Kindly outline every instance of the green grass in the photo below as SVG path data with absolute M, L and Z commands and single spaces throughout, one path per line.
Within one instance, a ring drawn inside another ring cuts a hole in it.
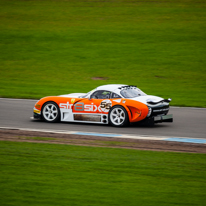
M 205 193 L 206 189 L 206 169 L 205 154 L 176 153 L 128 150 L 124 149 L 101 148 L 48 144 L 9 142 L 1 141 L 0 146 L 0 205 L 26 206 L 28 205 L 49 206 L 56 205 L 61 206 L 66 205 L 79 206 L 94 205 L 127 205 L 125 206 L 138 205 L 183 205 L 188 206 L 201 205 L 205 205 L 206 199 Z
M 19 136 L 20 139 L 35 140 L 40 140 L 45 141 L 56 140 L 56 138 L 46 137 L 29 137 Z
M 160 1 L 128 1 L 124 0 L 110 1 L 71 0 L 67 1 L 61 0 L 32 0 L 28 1 L 20 0 L 0 0 L 0 97 L 29 98 L 40 98 L 44 96 L 57 95 L 74 92 L 87 92 L 99 85 L 113 83 L 134 84 L 147 93 L 173 99 L 172 105 L 206 107 L 206 5 L 206 1 L 186 0 Z M 107 77 L 107 80 L 92 80 L 91 77 Z

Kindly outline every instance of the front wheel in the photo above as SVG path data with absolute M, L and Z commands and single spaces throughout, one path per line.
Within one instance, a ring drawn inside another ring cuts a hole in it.
M 59 121 L 60 117 L 60 113 L 59 108 L 57 104 L 53 102 L 48 102 L 43 106 L 42 111 L 42 116 L 45 121 L 50 122 L 55 122 Z
M 122 127 L 127 125 L 129 122 L 128 114 L 124 107 L 120 106 L 116 106 L 112 107 L 109 113 L 109 123 L 114 126 L 118 127 Z

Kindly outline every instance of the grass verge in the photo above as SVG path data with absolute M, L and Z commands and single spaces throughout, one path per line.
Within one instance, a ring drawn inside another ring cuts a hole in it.
M 205 205 L 206 173 L 205 154 L 172 153 L 166 152 L 160 152 L 142 151 L 122 149 L 102 148 L 49 144 L 27 143 L 0 141 L 0 163 L 1 167 L 0 176 L 0 205 L 50 205 L 109 205 L 187 205 Z

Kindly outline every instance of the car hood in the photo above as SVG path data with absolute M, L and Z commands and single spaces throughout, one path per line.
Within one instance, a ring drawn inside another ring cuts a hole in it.
M 66 97 L 75 98 L 79 98 L 81 96 L 86 95 L 86 93 L 70 93 L 72 94 L 59 95 L 62 97 Z
M 171 99 L 166 100 L 160 97 L 151 95 L 144 95 L 146 96 L 141 96 L 133 98 L 131 99 L 134 100 L 135 100 L 143 103 L 151 107 L 163 106 L 169 105 L 169 101 L 170 103 Z

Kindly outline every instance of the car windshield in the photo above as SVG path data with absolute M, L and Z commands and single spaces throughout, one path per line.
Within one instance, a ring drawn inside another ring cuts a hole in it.
M 145 96 L 146 94 L 139 89 L 138 88 L 132 87 L 133 88 L 127 87 L 129 88 L 125 88 L 120 91 L 120 94 L 125 98 L 134 98 L 140 96 Z

